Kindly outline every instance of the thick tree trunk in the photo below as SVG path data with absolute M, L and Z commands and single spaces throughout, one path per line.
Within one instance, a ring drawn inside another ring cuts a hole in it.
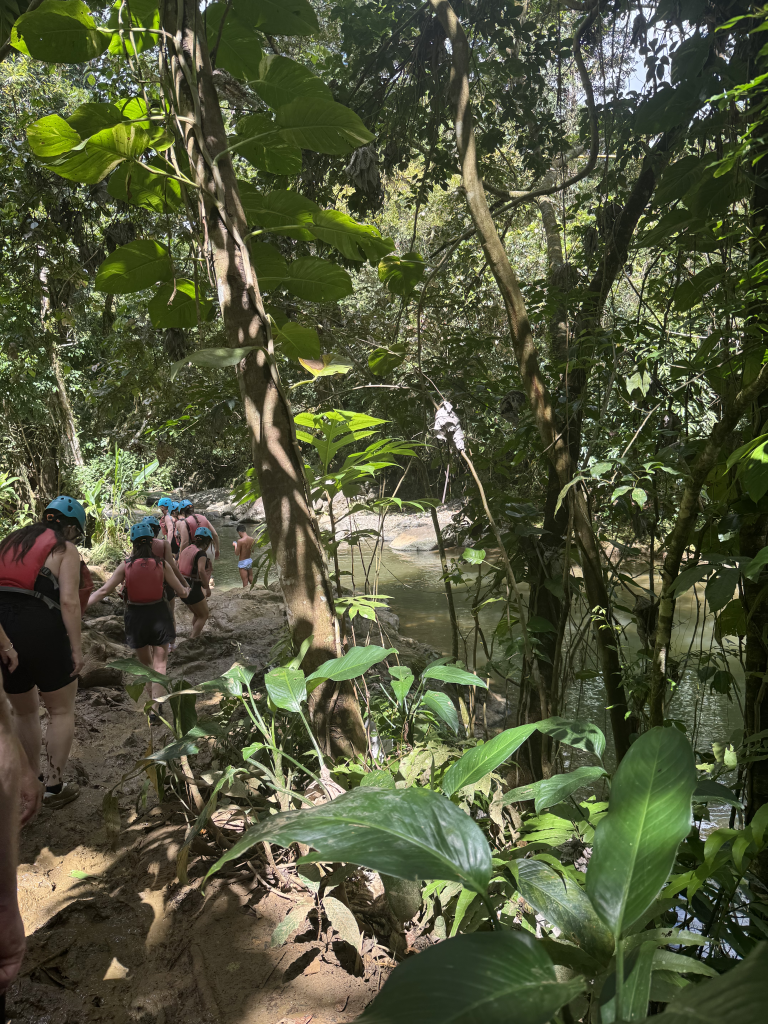
M 556 470 L 561 489 L 569 484 L 574 474 L 569 437 L 558 428 L 553 403 L 540 371 L 535 343 L 520 286 L 495 226 L 478 168 L 469 91 L 469 48 L 466 36 L 448 0 L 429 0 L 451 42 L 452 54 L 451 90 L 456 105 L 455 122 L 456 137 L 468 207 L 489 266 L 496 280 L 505 306 L 516 358 L 545 451 Z M 571 504 L 575 536 L 581 552 L 586 593 L 591 609 L 607 698 L 617 759 L 621 759 L 629 748 L 630 729 L 618 647 L 610 612 L 610 600 L 601 564 L 598 546 L 582 491 L 572 486 L 567 496 Z
M 162 7 L 162 22 L 167 33 L 164 51 L 167 98 L 176 115 L 177 127 L 189 158 L 193 178 L 200 191 L 211 257 L 228 344 L 233 347 L 258 346 L 239 363 L 238 377 L 252 443 L 254 463 L 264 501 L 266 523 L 286 604 L 291 635 L 297 648 L 310 634 L 314 639 L 304 665 L 310 670 L 341 653 L 338 627 L 324 556 L 309 498 L 289 404 L 282 387 L 271 348 L 269 327 L 246 242 L 247 226 L 232 165 L 197 0 L 166 0 Z M 310 699 L 310 716 L 317 738 L 328 752 L 350 756 L 366 750 L 365 733 L 355 692 L 351 683 L 320 685 Z

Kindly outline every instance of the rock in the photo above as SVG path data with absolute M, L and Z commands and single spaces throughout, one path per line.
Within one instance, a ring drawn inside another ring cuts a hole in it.
M 239 522 L 247 523 L 262 522 L 266 519 L 265 515 L 263 498 L 259 498 L 250 506 L 240 506 L 236 517 Z
M 204 510 L 204 514 L 209 517 L 216 518 L 226 517 L 234 519 L 237 515 L 237 507 L 230 501 L 225 500 L 214 503 Z
M 404 551 L 431 551 L 437 549 L 437 541 L 434 528 L 431 524 L 407 529 L 396 536 L 390 543 L 391 550 Z

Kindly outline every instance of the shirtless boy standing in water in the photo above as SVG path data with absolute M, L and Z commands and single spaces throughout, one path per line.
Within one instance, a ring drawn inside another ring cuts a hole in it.
M 244 589 L 253 584 L 252 558 L 251 553 L 256 540 L 247 534 L 246 525 L 240 524 L 237 526 L 238 540 L 232 543 L 235 548 L 238 561 L 238 566 Z

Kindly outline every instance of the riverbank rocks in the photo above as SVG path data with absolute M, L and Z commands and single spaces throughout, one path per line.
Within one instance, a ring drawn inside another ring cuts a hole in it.
M 389 544 L 393 551 L 433 551 L 438 547 L 436 534 L 433 525 L 429 524 L 404 530 L 395 537 Z

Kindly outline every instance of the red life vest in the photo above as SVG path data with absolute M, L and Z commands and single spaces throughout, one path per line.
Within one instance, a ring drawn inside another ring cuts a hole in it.
M 5 590 L 16 590 L 34 594 L 36 580 L 48 557 L 55 546 L 60 543 L 60 539 L 53 530 L 48 529 L 39 535 L 32 547 L 23 558 L 18 561 L 14 561 L 12 548 L 7 549 L 0 558 L 0 589 Z
M 79 597 L 81 612 L 81 617 L 87 606 L 89 598 L 93 590 L 93 582 L 91 574 L 88 567 L 85 562 L 80 561 L 80 574 Z
M 189 544 L 182 552 L 179 558 L 179 569 L 182 574 L 188 581 L 199 580 L 198 560 L 200 556 L 207 558 L 205 552 L 193 544 Z
M 148 604 L 157 603 L 163 599 L 164 573 L 164 562 L 159 560 L 155 557 L 147 558 L 136 558 L 125 560 L 125 568 L 126 596 L 129 604 Z

